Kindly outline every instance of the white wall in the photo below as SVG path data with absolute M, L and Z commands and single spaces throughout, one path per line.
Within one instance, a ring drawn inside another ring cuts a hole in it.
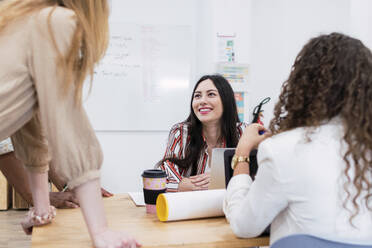
M 355 37 L 363 41 L 366 46 L 372 49 L 372 1 L 368 0 L 351 0 L 350 5 L 351 18 L 350 25 L 350 34 Z
M 265 125 L 272 117 L 272 111 L 282 84 L 287 78 L 296 55 L 304 44 L 312 37 L 321 34 L 335 31 L 353 35 L 361 39 L 371 47 L 372 41 L 372 30 L 370 24 L 372 20 L 371 8 L 372 4 L 370 0 L 193 0 L 163 0 L 159 1 L 143 0 L 137 1 L 121 0 L 126 9 L 122 10 L 114 9 L 113 16 L 128 15 L 136 16 L 136 22 L 143 23 L 143 15 L 153 15 L 157 12 L 161 17 L 157 20 L 165 23 L 187 13 L 193 15 L 195 28 L 196 54 L 193 70 L 193 81 L 205 74 L 213 73 L 215 69 L 216 33 L 237 33 L 236 48 L 236 58 L 238 63 L 248 63 L 250 67 L 249 87 L 251 92 L 245 114 L 250 116 L 253 107 L 262 99 L 267 96 L 272 97 L 272 101 L 264 107 L 265 111 Z M 168 132 L 97 132 L 98 137 L 102 145 L 105 156 L 104 164 L 102 170 L 102 185 L 115 193 L 141 190 L 141 172 L 146 168 L 151 168 L 163 156 Z M 183 7 L 186 11 L 180 12 Z
M 251 0 L 203 0 L 199 1 L 197 33 L 197 61 L 196 78 L 215 72 L 216 68 L 217 33 L 222 34 L 236 34 L 237 38 L 234 50 L 236 54 L 236 62 L 250 64 L 250 45 L 251 39 L 250 35 L 251 23 Z
M 104 162 L 101 170 L 102 176 L 101 178 L 103 186 L 114 193 L 134 191 L 138 191 L 142 188 L 141 174 L 144 169 L 153 168 L 157 161 L 161 159 L 165 151 L 165 146 L 168 133 L 166 132 L 98 132 L 97 135 L 103 149 L 104 157 Z
M 302 47 L 310 38 L 323 33 L 336 32 L 348 33 L 350 20 L 349 0 L 281 0 L 277 1 L 273 0 L 261 0 L 252 2 L 252 36 L 251 49 L 252 49 L 251 80 L 252 90 L 259 93 L 252 96 L 249 100 L 250 102 L 249 107 L 253 108 L 258 101 L 266 96 L 273 97 L 268 105 L 265 105 L 264 119 L 267 126 L 272 117 L 272 111 L 279 95 L 282 83 L 288 78 L 290 70 L 296 56 Z

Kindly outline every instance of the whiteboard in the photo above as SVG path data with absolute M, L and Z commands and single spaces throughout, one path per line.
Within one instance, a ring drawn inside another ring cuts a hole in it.
M 85 108 L 95 131 L 129 131 L 144 130 L 148 131 L 169 130 L 172 125 L 185 119 L 189 111 L 190 89 L 192 74 L 192 67 L 194 56 L 194 35 L 192 23 L 184 20 L 166 23 L 160 22 L 158 16 L 143 15 L 142 11 L 139 7 L 137 16 L 131 1 L 132 11 L 131 15 L 122 14 L 118 17 L 110 17 L 110 42 L 106 55 L 95 70 L 92 88 L 88 94 L 88 88 L 84 89 Z M 112 9 L 125 8 L 124 0 L 112 1 Z M 138 15 L 144 16 L 143 20 L 138 19 Z M 168 1 L 159 1 L 165 4 Z M 136 16 L 135 21 L 131 16 Z M 144 6 L 139 3 L 138 7 Z

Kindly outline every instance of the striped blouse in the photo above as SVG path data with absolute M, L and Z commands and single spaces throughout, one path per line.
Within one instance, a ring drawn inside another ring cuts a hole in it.
M 189 124 L 184 122 L 173 125 L 171 129 L 169 135 L 168 142 L 164 158 L 168 157 L 172 157 L 181 159 L 185 158 L 186 148 L 190 138 L 188 134 L 188 130 Z M 191 176 L 192 170 L 191 166 L 187 169 L 180 167 L 173 163 L 167 160 L 159 167 L 167 173 L 167 192 L 174 192 L 178 190 L 178 185 L 182 178 Z M 202 152 L 197 164 L 197 175 L 205 173 L 208 169 L 208 160 L 209 156 L 207 151 L 208 147 L 204 139 L 204 145 L 202 149 Z M 240 138 L 247 124 L 240 121 L 237 125 L 237 129 L 239 138 Z M 225 141 L 222 147 L 226 147 Z

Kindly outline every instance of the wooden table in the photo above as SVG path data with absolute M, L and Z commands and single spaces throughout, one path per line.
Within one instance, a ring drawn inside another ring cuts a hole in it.
M 240 239 L 235 237 L 224 217 L 171 222 L 160 222 L 155 215 L 147 214 L 144 207 L 136 207 L 127 194 L 118 194 L 113 197 L 104 199 L 104 203 L 107 216 L 110 227 L 117 230 L 123 230 L 131 234 L 142 244 L 144 248 L 157 247 L 200 247 L 204 248 L 215 247 L 228 247 L 232 248 L 236 247 L 269 246 L 269 237 L 265 237 L 246 239 Z M 71 248 L 76 247 L 83 248 L 92 246 L 80 209 L 63 209 L 57 211 L 57 215 L 53 223 L 45 226 L 34 228 L 31 245 L 34 248 L 48 247 L 63 248 L 67 247 Z

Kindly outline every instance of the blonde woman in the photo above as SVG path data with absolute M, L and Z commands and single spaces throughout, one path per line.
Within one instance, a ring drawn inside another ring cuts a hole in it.
M 74 190 L 80 204 L 92 241 L 96 247 L 136 247 L 140 246 L 134 239 L 121 232 L 115 232 L 108 229 L 101 198 L 99 172 L 102 161 L 102 154 L 100 146 L 81 103 L 83 83 L 87 75 L 92 76 L 94 67 L 104 54 L 108 41 L 108 5 L 106 0 L 8 0 L 0 3 L 0 124 L 0 141 L 11 135 L 17 157 L 27 166 L 34 207 L 22 223 L 25 232 L 31 234 L 33 226 L 49 224 L 55 215 L 55 209 L 50 205 L 47 180 L 49 164 L 52 164 L 62 180 L 68 181 L 68 187 Z

